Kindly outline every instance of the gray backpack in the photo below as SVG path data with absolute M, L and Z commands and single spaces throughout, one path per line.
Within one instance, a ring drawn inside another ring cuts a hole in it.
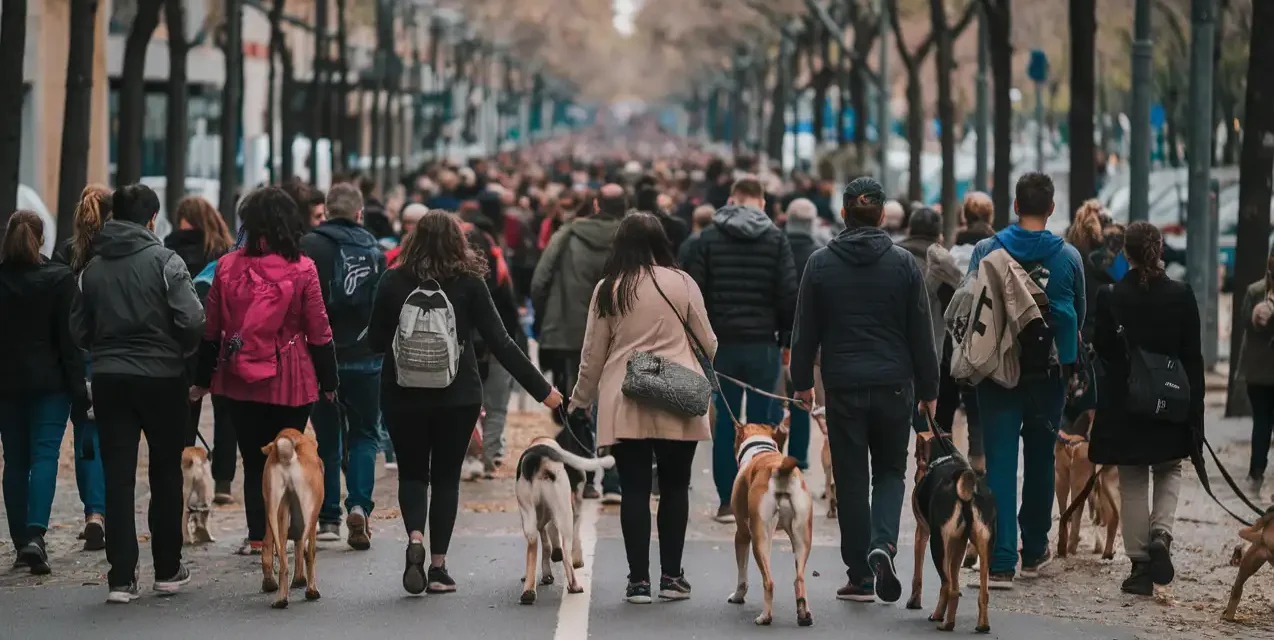
M 397 383 L 400 387 L 436 389 L 448 387 L 456 377 L 463 346 L 458 340 L 454 308 L 439 284 L 436 290 L 417 288 L 405 299 L 400 311 L 398 326 L 392 345 L 396 368 Z

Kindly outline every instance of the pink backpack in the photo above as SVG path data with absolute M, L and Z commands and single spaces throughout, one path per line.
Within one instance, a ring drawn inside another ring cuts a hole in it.
M 279 353 L 283 341 L 281 331 L 294 297 L 295 285 L 292 279 L 268 280 L 252 266 L 247 266 L 238 276 L 226 282 L 220 293 L 220 303 L 224 325 L 225 342 L 222 349 L 225 371 L 248 383 L 255 383 L 278 375 Z

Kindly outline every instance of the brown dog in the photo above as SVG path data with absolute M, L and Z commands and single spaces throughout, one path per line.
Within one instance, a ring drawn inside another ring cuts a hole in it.
M 1083 412 L 1071 428 L 1072 433 L 1063 432 L 1059 436 L 1066 441 L 1055 444 L 1055 487 L 1059 514 L 1064 516 L 1071 498 L 1079 499 L 1083 489 L 1096 470 L 1097 475 L 1094 486 L 1088 498 L 1088 509 L 1094 524 L 1106 526 L 1104 549 L 1101 538 L 1094 536 L 1093 553 L 1102 553 L 1102 559 L 1114 559 L 1114 543 L 1120 520 L 1119 505 L 1113 493 L 1119 487 L 1115 466 L 1105 466 L 1098 468 L 1090 461 L 1087 434 L 1091 426 L 1094 410 Z M 1077 553 L 1080 540 L 1083 506 L 1076 508 L 1070 518 L 1059 523 L 1058 557 Z
M 825 484 L 824 497 L 828 502 L 827 518 L 832 519 L 837 518 L 837 501 L 836 486 L 832 463 L 830 444 L 827 434 L 826 407 L 816 407 L 811 413 L 811 419 L 815 421 L 823 436 L 823 442 L 821 450 L 821 462 L 825 477 Z
M 1241 599 L 1245 582 L 1266 563 L 1274 564 L 1274 508 L 1270 508 L 1255 524 L 1239 530 L 1239 538 L 1251 543 L 1239 562 L 1239 570 L 1232 588 L 1229 602 L 1221 619 L 1231 622 L 1235 621 L 1237 608 Z
M 795 589 L 798 626 L 812 626 L 813 620 L 807 599 L 805 580 L 806 567 L 812 544 L 812 499 L 795 458 L 782 454 L 787 432 L 767 425 L 750 424 L 745 426 L 736 426 L 735 449 L 739 464 L 739 471 L 733 486 L 731 505 L 736 518 L 735 548 L 738 573 L 737 589 L 727 601 L 733 604 L 743 604 L 747 593 L 748 546 L 752 549 L 762 576 L 764 592 L 764 610 L 755 620 L 756 625 L 771 625 L 774 588 L 770 562 L 772 536 L 777 526 L 788 534 L 796 559 Z
M 279 585 L 288 583 L 287 541 L 295 541 L 296 576 L 291 583 L 292 587 L 304 586 L 307 601 L 321 598 L 315 581 L 316 535 L 319 513 L 324 496 L 324 471 L 315 439 L 293 429 L 283 429 L 273 442 L 261 449 L 267 456 L 263 477 L 263 490 L 266 513 L 266 531 L 262 550 L 263 592 L 279 592 L 271 607 L 280 609 L 288 607 L 288 589 Z M 277 555 L 278 575 L 276 580 L 274 565 Z M 305 575 L 300 574 L 304 560 Z
M 203 448 L 194 446 L 184 448 L 182 453 L 183 495 L 182 534 L 183 544 L 207 543 L 216 541 L 208 530 L 208 520 L 212 503 L 214 485 L 207 453 Z

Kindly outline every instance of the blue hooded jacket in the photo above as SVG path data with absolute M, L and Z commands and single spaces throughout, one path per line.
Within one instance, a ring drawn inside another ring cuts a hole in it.
M 1015 224 L 978 243 L 970 259 L 969 272 L 976 271 L 982 258 L 996 249 L 1003 247 L 1018 261 L 1024 263 L 1037 262 L 1050 272 L 1045 291 L 1050 303 L 1051 318 L 1060 364 L 1072 364 L 1077 360 L 1078 346 L 1078 329 L 1082 324 L 1086 312 L 1085 279 L 1082 259 L 1078 251 L 1059 237 L 1048 231 L 1028 231 Z

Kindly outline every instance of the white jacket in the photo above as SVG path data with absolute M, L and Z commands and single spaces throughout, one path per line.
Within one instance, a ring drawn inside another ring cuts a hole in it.
M 974 385 L 988 378 L 1006 388 L 1016 388 L 1020 375 L 1018 335 L 1027 324 L 1042 317 L 1040 304 L 1047 301 L 1045 294 L 1015 259 L 1003 248 L 997 248 L 983 258 L 977 271 L 968 274 L 950 303 L 945 318 L 953 344 L 950 375 L 958 381 Z

